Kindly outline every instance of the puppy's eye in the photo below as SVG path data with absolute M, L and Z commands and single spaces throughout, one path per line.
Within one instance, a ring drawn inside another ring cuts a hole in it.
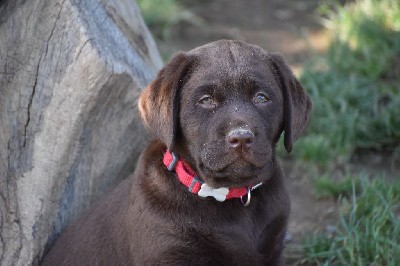
M 197 103 L 197 104 L 203 106 L 201 107 L 210 108 L 214 108 L 216 107 L 216 103 L 212 98 L 210 95 L 205 95 L 201 97 Z
M 254 102 L 258 104 L 259 103 L 265 103 L 270 101 L 270 98 L 265 94 L 261 92 L 260 92 L 258 93 L 257 93 L 254 99 Z

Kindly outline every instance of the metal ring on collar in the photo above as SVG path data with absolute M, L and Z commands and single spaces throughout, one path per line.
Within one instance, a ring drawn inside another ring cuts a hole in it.
M 244 207 L 248 206 L 250 204 L 251 198 L 251 190 L 252 189 L 248 188 L 247 193 L 247 198 L 246 202 L 243 201 L 243 197 L 240 197 L 240 199 L 242 203 L 243 205 L 244 203 Z

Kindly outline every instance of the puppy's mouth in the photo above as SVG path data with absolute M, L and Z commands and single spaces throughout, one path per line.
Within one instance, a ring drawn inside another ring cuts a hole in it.
M 272 151 L 267 145 L 253 145 L 253 147 L 239 151 L 236 149 L 232 149 L 222 143 L 224 148 L 221 148 L 221 143 L 217 142 L 213 142 L 203 146 L 199 155 L 195 160 L 197 174 L 208 184 L 214 187 L 240 187 L 247 186 L 264 181 L 259 179 L 266 179 L 265 175 L 268 171 L 271 165 Z
M 260 167 L 250 163 L 243 161 L 237 161 L 224 166 L 223 168 L 217 169 L 210 168 L 206 163 L 202 162 L 198 163 L 198 174 L 211 186 L 216 188 L 223 187 L 245 187 L 262 181 L 261 174 L 263 170 L 266 165 Z

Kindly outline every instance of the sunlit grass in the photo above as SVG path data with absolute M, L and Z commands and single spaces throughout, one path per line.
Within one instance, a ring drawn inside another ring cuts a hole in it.
M 325 12 L 328 18 L 325 20 L 325 24 L 331 31 L 335 40 L 330 51 L 330 58 L 335 66 L 340 70 L 364 76 L 373 79 L 382 78 L 386 76 L 391 72 L 391 68 L 395 66 L 397 58 L 393 55 L 399 55 L 400 45 L 400 2 L 396 0 L 359 0 L 345 6 L 337 5 L 332 8 L 327 8 Z M 344 55 L 347 60 L 342 60 Z
M 385 147 L 393 150 L 400 145 L 400 2 L 388 0 L 362 0 L 343 6 L 336 6 L 327 13 L 326 23 L 331 30 L 334 40 L 325 55 L 313 59 L 305 65 L 300 81 L 309 92 L 313 100 L 314 107 L 309 131 L 309 135 L 299 140 L 299 147 L 305 147 L 305 151 L 298 152 L 299 157 L 317 162 L 325 161 L 333 157 L 342 157 L 349 158 L 356 148 L 370 148 L 379 149 Z M 310 149 L 314 150 L 314 154 L 310 153 Z M 323 157 L 322 151 L 327 152 Z

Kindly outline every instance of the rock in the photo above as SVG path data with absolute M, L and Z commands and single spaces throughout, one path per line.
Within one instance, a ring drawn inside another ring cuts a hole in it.
M 81 213 L 98 197 L 129 175 L 135 167 L 135 162 L 146 138 L 138 113 L 136 104 L 139 93 L 153 78 L 163 64 L 154 42 L 142 19 L 135 2 L 131 0 L 93 0 L 89 1 L 67 0 L 1 0 L 0 6 L 0 265 L 22 265 L 37 264 L 45 251 L 67 224 Z

